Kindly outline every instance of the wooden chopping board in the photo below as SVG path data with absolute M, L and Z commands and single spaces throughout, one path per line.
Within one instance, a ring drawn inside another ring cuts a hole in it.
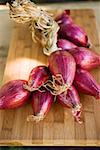
M 52 109 L 44 120 L 39 123 L 26 122 L 26 119 L 28 115 L 32 114 L 31 104 L 28 104 L 21 108 L 12 110 L 0 110 L 0 145 L 100 145 L 100 118 L 99 114 L 100 110 L 100 102 L 93 97 L 84 95 L 80 95 L 81 97 L 81 101 L 83 105 L 83 115 L 82 115 L 84 122 L 82 125 L 80 125 L 74 121 L 73 116 L 72 118 L 71 110 L 67 108 L 63 108 L 61 105 L 56 102 L 53 106 Z M 27 26 L 17 25 L 15 23 L 13 30 L 9 51 L 5 71 L 3 80 L 3 84 L 9 80 L 18 79 L 28 79 L 28 75 L 32 68 L 38 65 L 44 64 L 47 65 L 48 63 L 48 57 L 43 54 L 42 49 L 40 44 L 34 43 L 31 38 L 31 34 Z M 93 51 L 100 53 L 100 44 L 98 40 L 98 34 L 96 31 L 95 16 L 93 10 L 71 10 L 71 15 L 75 22 L 84 28 L 88 34 L 93 45 Z M 95 68 L 92 72 L 98 82 L 100 82 L 100 70 Z

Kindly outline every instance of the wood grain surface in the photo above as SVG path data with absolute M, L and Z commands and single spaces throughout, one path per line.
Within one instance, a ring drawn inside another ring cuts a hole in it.
M 13 110 L 0 110 L 0 145 L 100 145 L 100 119 L 99 115 L 100 109 L 100 102 L 93 97 L 87 96 L 81 94 L 81 101 L 83 105 L 83 113 L 82 115 L 84 122 L 82 125 L 80 125 L 74 121 L 73 116 L 72 118 L 71 110 L 67 108 L 64 108 L 57 103 L 58 102 L 54 103 L 52 109 L 44 120 L 39 123 L 27 122 L 26 119 L 28 115 L 32 114 L 31 104 L 28 104 L 21 108 Z M 4 75 L 3 82 L 4 83 L 10 80 L 17 79 L 28 79 L 28 75 L 32 68 L 38 65 L 44 64 L 47 65 L 48 63 L 48 57 L 43 54 L 42 50 L 41 45 L 33 42 L 31 38 L 31 34 L 27 26 L 15 24 L 12 35 L 6 66 Z M 96 28 L 95 22 L 95 18 L 93 10 L 72 10 L 71 15 L 76 23 L 84 28 L 88 34 L 91 42 L 93 51 L 100 53 L 100 44 L 98 40 L 98 34 Z M 98 82 L 100 82 L 100 70 L 97 68 L 91 72 L 95 77 Z

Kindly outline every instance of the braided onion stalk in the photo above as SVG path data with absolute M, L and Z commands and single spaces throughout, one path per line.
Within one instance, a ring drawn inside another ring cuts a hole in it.
M 33 41 L 40 41 L 43 47 L 43 50 L 44 54 L 49 55 L 54 51 L 56 51 L 58 48 L 56 42 L 57 44 L 57 33 L 59 29 L 59 27 L 57 23 L 56 23 L 52 17 L 52 14 L 50 14 L 43 10 L 35 4 L 29 0 L 14 0 L 16 1 L 12 1 L 12 3 L 9 3 L 10 13 L 10 18 L 14 20 L 15 22 L 23 24 L 28 23 L 30 24 L 30 29 L 32 33 L 32 37 Z

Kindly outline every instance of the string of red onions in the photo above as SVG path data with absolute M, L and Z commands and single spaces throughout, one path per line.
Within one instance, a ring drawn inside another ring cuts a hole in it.
M 47 12 L 38 7 L 30 1 L 26 0 L 21 1 L 11 2 L 11 4 L 9 0 L 10 14 L 11 18 L 15 21 L 23 24 L 27 22 L 31 24 L 32 36 L 33 39 L 40 40 L 42 44 L 44 53 L 47 55 L 51 54 L 49 57 L 49 63 L 48 67 L 44 66 L 38 66 L 32 69 L 29 75 L 28 81 L 22 80 L 16 80 L 10 81 L 3 86 L 0 90 L 0 109 L 7 109 L 16 108 L 22 106 L 31 99 L 32 106 L 33 110 L 33 114 L 28 116 L 27 121 L 35 121 L 37 122 L 43 120 L 50 110 L 55 97 L 57 97 L 57 100 L 63 105 L 72 109 L 72 113 L 74 117 L 77 122 L 82 123 L 81 117 L 82 107 L 79 96 L 77 90 L 89 95 L 96 97 L 98 99 L 100 99 L 100 86 L 88 71 L 86 71 L 94 68 L 100 65 L 100 56 L 86 48 L 90 46 L 89 42 L 88 37 L 86 33 L 80 26 L 76 25 L 70 16 L 69 17 L 70 11 L 66 9 L 61 15 L 56 18 L 56 23 L 53 19 Z M 57 31 L 58 33 L 58 42 L 57 39 Z M 60 50 L 57 49 L 60 48 Z

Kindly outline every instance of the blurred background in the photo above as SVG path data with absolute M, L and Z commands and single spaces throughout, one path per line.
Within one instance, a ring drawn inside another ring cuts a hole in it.
M 80 1 L 78 2 L 85 1 L 100 1 L 100 0 L 30 0 L 36 3 L 49 3 L 62 2 L 73 2 Z M 0 0 L 1 5 L 2 4 L 5 4 L 7 0 Z

